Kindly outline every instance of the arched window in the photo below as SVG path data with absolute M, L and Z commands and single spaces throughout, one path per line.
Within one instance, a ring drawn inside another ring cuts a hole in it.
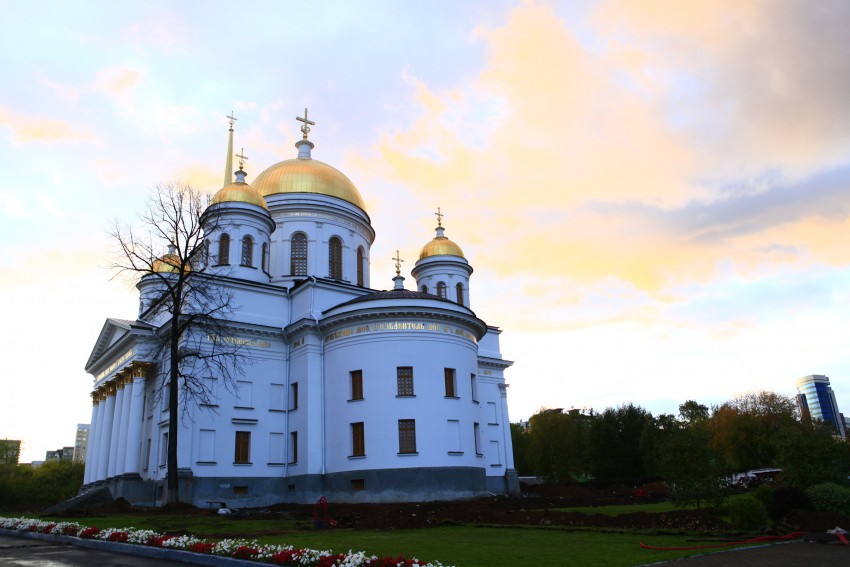
M 210 262 L 210 242 L 207 238 L 204 243 L 203 248 L 203 255 L 202 257 L 203 261 L 203 265 L 205 268 L 209 266 Z
M 446 298 L 447 296 L 446 284 L 441 281 L 437 283 L 437 296 L 442 298 Z
M 261 267 L 264 272 L 268 273 L 268 243 L 263 242 L 261 252 Z
M 218 265 L 229 265 L 229 260 L 230 238 L 228 234 L 222 234 L 219 240 L 218 261 Z
M 329 277 L 335 279 L 342 279 L 342 241 L 337 237 L 332 237 L 329 241 Z
M 245 235 L 242 240 L 241 265 L 251 267 L 253 267 L 253 238 L 249 235 Z
M 464 295 L 463 284 L 459 282 L 459 283 L 456 284 L 456 302 L 461 305 L 464 305 Z
M 357 285 L 361 287 L 365 285 L 364 282 L 364 251 L 362 247 L 358 247 L 357 252 Z
M 297 233 L 292 236 L 291 245 L 291 267 L 290 271 L 291 275 L 307 275 L 308 253 L 308 245 L 306 235 L 302 233 Z
M 428 289 L 427 285 L 422 285 L 421 288 L 422 293 L 428 293 Z

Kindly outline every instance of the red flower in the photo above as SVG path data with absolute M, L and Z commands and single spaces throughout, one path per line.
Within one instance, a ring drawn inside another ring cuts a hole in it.
M 108 541 L 123 543 L 127 543 L 128 539 L 127 533 L 123 532 L 113 532 L 107 537 Z
M 93 539 L 101 530 L 98 528 L 93 526 L 84 529 L 80 532 L 79 537 L 83 539 Z
M 235 550 L 232 556 L 233 558 L 242 559 L 246 559 L 250 560 L 255 558 L 259 553 L 257 549 L 246 546 L 241 546 Z
M 207 542 L 195 542 L 189 546 L 189 551 L 197 553 L 207 554 L 211 554 L 215 544 Z
M 149 537 L 145 544 L 145 545 L 153 547 L 162 547 L 163 542 L 168 541 L 172 536 L 165 535 L 167 536 L 153 536 Z

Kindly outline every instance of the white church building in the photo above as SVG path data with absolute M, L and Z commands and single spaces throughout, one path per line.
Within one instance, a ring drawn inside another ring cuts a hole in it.
M 406 289 L 398 268 L 391 290 L 374 290 L 369 268 L 375 233 L 360 192 L 342 172 L 313 158 L 305 112 L 297 156 L 270 166 L 249 184 L 241 167 L 232 178 L 232 119 L 224 185 L 210 201 L 222 220 L 206 237 L 212 262 L 204 269 L 228 286 L 237 307 L 227 322 L 228 334 L 213 339 L 238 343 L 250 360 L 231 388 L 213 386 L 214 398 L 181 407 L 178 437 L 179 499 L 200 506 L 218 500 L 239 508 L 283 502 L 311 503 L 323 495 L 331 502 L 380 502 L 454 499 L 519 491 L 512 451 L 504 372 L 512 363 L 500 355 L 499 329 L 482 321 L 471 308 L 473 269 L 458 244 L 446 237 L 439 213 L 435 237 L 426 241 L 411 272 L 416 289 Z M 85 367 L 94 378 L 91 426 L 83 489 L 104 486 L 135 504 L 165 504 L 168 410 L 156 392 L 161 385 L 151 340 L 166 320 L 151 313 L 154 273 L 139 280 L 140 306 L 137 320 L 107 319 Z M 155 265 L 166 271 L 171 269 L 166 260 Z

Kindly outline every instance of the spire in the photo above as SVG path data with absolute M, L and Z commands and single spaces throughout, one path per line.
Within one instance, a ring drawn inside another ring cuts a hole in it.
M 229 136 L 227 152 L 223 187 L 229 186 L 233 181 L 232 161 L 233 155 L 233 141 L 234 123 L 237 119 L 233 115 L 233 110 L 230 115 L 226 117 L 229 119 Z
M 395 261 L 396 275 L 393 279 L 395 283 L 394 290 L 404 290 L 404 286 L 403 283 L 405 278 L 400 275 L 401 262 L 405 261 L 401 259 L 398 249 L 395 256 L 391 259 Z
M 298 150 L 298 158 L 303 159 L 311 159 L 311 151 L 314 147 L 314 144 L 307 138 L 310 131 L 309 125 L 315 125 L 315 122 L 308 120 L 308 109 L 305 107 L 303 118 L 299 116 L 295 116 L 297 121 L 304 122 L 301 127 L 302 137 L 295 145 Z

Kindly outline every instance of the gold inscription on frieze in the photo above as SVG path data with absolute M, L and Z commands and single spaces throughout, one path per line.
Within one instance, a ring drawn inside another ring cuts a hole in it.
M 326 336 L 324 340 L 327 343 L 344 338 L 365 333 L 374 333 L 400 331 L 419 331 L 444 333 L 462 337 L 473 342 L 477 342 L 476 337 L 471 333 L 463 329 L 449 325 L 432 323 L 396 321 L 392 322 L 374 323 L 370 325 L 361 325 L 338 330 Z

